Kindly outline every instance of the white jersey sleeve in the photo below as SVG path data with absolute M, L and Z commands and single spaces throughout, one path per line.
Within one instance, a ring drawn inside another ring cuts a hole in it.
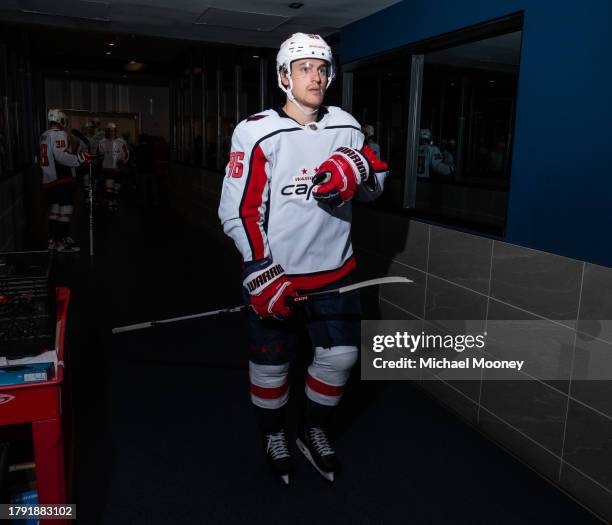
M 270 255 L 267 237 L 264 226 L 269 189 L 269 175 L 268 160 L 259 142 L 249 131 L 243 120 L 235 129 L 233 135 L 229 162 L 226 168 L 219 209 L 219 216 L 225 233 L 232 238 L 244 261 L 261 259 Z
M 429 148 L 430 162 L 430 166 L 433 171 L 438 174 L 445 176 L 451 174 L 451 168 L 443 161 L 443 157 L 438 147 L 434 145 L 430 145 Z

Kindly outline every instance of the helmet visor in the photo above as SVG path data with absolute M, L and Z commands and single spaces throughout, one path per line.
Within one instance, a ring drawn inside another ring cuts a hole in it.
M 325 82 L 331 75 L 331 65 L 326 62 L 322 63 L 316 63 L 309 61 L 303 61 L 292 64 L 292 71 L 291 76 L 297 79 L 306 77 L 310 77 L 316 74 Z

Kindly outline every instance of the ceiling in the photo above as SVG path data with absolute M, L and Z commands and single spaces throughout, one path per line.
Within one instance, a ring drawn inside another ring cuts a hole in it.
M 351 0 L 305 0 L 299 9 L 290 9 L 291 0 L 132 0 L 0 0 L 0 20 L 6 23 L 11 22 L 52 26 L 72 29 L 120 34 L 146 35 L 176 39 L 266 47 L 277 47 L 284 38 L 295 32 L 319 33 L 324 36 L 332 34 L 347 25 L 398 2 L 398 0 L 370 0 L 366 2 L 355 2 Z

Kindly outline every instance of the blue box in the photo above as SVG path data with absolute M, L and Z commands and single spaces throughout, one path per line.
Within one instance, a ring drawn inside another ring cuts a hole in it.
M 52 379 L 54 375 L 54 363 L 49 362 L 45 363 L 38 363 L 18 365 L 12 365 L 0 368 L 0 385 L 11 385 L 34 382 L 43 382 Z

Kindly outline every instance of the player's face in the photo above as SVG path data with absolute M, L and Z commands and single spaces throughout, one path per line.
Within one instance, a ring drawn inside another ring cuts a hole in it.
M 315 109 L 322 105 L 327 85 L 328 76 L 329 70 L 327 62 L 319 59 L 303 59 L 294 61 L 291 65 L 291 74 L 293 86 L 293 94 L 297 101 L 303 106 Z

